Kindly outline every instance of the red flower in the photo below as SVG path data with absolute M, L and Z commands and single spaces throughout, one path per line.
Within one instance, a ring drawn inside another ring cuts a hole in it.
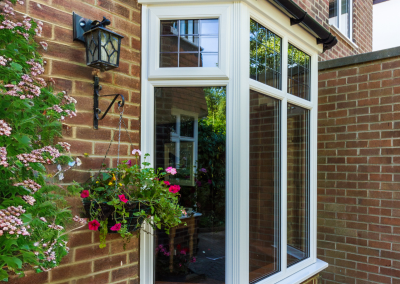
M 119 231 L 121 228 L 121 223 L 118 223 L 116 224 L 109 229 L 112 231 Z
M 179 243 L 177 246 L 177 250 L 180 251 L 181 249 L 181 245 Z
M 81 198 L 85 198 L 89 197 L 90 193 L 89 194 L 89 190 L 83 190 L 81 194 Z
M 178 185 L 172 185 L 169 189 L 170 192 L 172 193 L 176 193 L 180 191 L 180 186 Z
M 164 181 L 164 184 L 168 186 L 170 185 L 170 182 L 166 181 Z
M 129 202 L 128 201 L 125 197 L 125 196 L 123 193 L 122 195 L 118 195 L 118 196 L 120 200 L 121 201 L 125 203 Z
M 100 223 L 96 220 L 92 220 L 94 221 L 90 221 L 88 224 L 89 230 L 92 230 L 97 231 L 100 226 Z

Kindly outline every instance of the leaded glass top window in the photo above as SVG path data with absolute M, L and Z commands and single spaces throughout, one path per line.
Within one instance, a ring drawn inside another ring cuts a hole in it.
M 251 19 L 250 26 L 250 78 L 251 78 L 260 82 L 278 89 L 281 89 L 282 72 L 281 59 L 281 47 L 282 39 L 278 36 L 257 22 Z
M 161 20 L 160 41 L 160 67 L 218 67 L 218 58 L 219 44 L 218 40 L 219 30 L 219 19 L 198 19 L 193 20 Z
M 289 44 L 288 53 L 288 93 L 299 97 L 310 101 L 310 81 L 311 71 L 310 67 L 311 57 L 291 44 Z

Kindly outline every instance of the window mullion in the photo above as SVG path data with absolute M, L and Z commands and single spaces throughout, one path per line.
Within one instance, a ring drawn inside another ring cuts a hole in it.
M 281 154 L 281 272 L 285 275 L 287 267 L 287 100 L 286 98 L 282 100 L 281 107 Z
M 282 100 L 281 107 L 281 164 L 281 272 L 285 275 L 287 267 L 287 98 Z M 282 91 L 287 94 L 288 91 L 288 37 L 284 36 L 282 42 Z
M 342 9 L 341 1 L 343 0 L 339 0 L 337 1 L 338 9 L 338 22 L 337 20 L 338 26 L 339 31 L 341 27 L 341 7 Z
M 288 93 L 288 37 L 284 36 L 282 40 L 282 58 L 281 62 L 282 66 L 282 90 L 285 94 Z

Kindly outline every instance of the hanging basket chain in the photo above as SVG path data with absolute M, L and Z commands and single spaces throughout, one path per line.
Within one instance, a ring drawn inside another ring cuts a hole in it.
M 121 131 L 121 124 L 123 120 L 123 115 L 124 109 L 123 107 L 121 111 L 118 106 L 118 110 L 120 111 L 120 115 L 118 136 L 118 143 L 117 160 L 117 166 L 118 168 L 120 157 L 120 149 Z M 115 178 L 115 189 L 117 190 L 118 179 L 118 175 L 116 175 Z

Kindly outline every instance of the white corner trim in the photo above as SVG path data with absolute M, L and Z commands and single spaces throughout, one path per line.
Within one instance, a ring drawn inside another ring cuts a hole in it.
M 284 279 L 276 284 L 298 284 L 303 282 L 311 278 L 320 272 L 328 267 L 328 263 L 325 262 L 321 260 L 317 259 L 316 263 L 313 264 Z
M 336 34 L 347 43 L 355 49 L 357 49 L 359 48 L 358 45 L 357 45 L 345 35 L 335 26 L 334 25 L 330 25 L 330 27 L 335 33 Z

